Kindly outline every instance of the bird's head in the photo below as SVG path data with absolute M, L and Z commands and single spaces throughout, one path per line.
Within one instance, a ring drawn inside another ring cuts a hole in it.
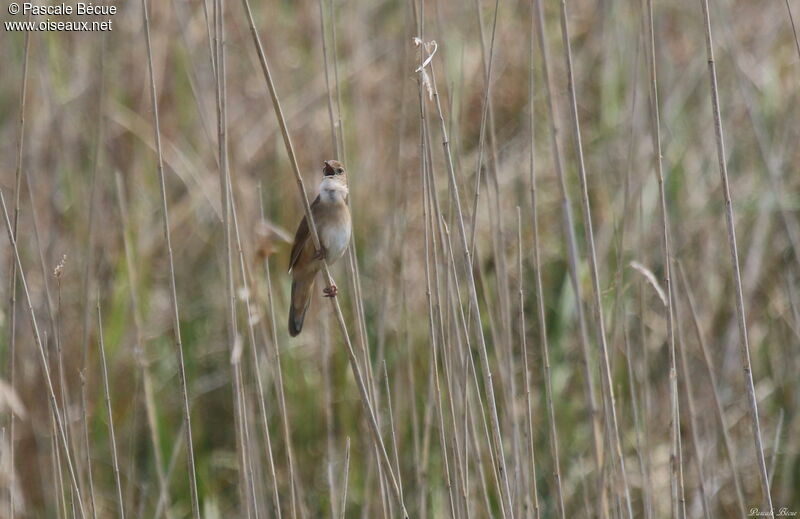
M 323 175 L 327 177 L 332 176 L 336 177 L 339 176 L 345 179 L 345 170 L 343 165 L 339 161 L 335 160 L 324 160 Z
M 348 192 L 346 173 L 343 165 L 338 160 L 324 160 L 323 177 L 320 186 L 320 195 L 324 202 L 331 202 L 346 201 Z

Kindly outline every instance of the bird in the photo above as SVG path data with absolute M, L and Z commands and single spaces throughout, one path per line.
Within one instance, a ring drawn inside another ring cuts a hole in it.
M 319 186 L 319 193 L 310 206 L 322 250 L 316 250 L 305 215 L 301 221 L 296 231 L 290 257 L 289 269 L 292 279 L 288 327 L 291 336 L 295 337 L 301 332 L 307 310 L 309 306 L 316 275 L 323 267 L 323 261 L 330 266 L 342 257 L 351 239 L 352 225 L 348 202 L 349 193 L 345 168 L 338 160 L 325 160 L 323 164 L 323 176 Z M 338 290 L 335 284 L 323 289 L 323 297 L 336 297 Z

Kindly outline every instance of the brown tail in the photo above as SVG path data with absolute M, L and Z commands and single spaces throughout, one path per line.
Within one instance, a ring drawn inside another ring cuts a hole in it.
M 289 334 L 293 337 L 297 336 L 302 330 L 305 315 L 310 303 L 312 289 L 314 284 L 314 278 L 304 280 L 293 280 L 291 292 L 291 302 L 288 321 Z

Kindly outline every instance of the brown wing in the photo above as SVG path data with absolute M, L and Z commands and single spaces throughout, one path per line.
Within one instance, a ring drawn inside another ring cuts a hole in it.
M 310 239 L 310 233 L 308 223 L 306 217 L 304 216 L 299 225 L 296 232 L 290 256 L 289 271 L 294 267 L 306 242 Z M 311 204 L 312 211 L 320 202 L 319 194 Z

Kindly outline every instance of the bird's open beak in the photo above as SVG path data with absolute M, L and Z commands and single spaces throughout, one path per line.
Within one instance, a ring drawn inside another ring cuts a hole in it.
M 327 161 L 324 161 L 324 167 L 323 172 L 324 176 L 330 176 L 335 175 L 335 171 L 333 167 L 330 166 L 329 161 L 325 160 Z

